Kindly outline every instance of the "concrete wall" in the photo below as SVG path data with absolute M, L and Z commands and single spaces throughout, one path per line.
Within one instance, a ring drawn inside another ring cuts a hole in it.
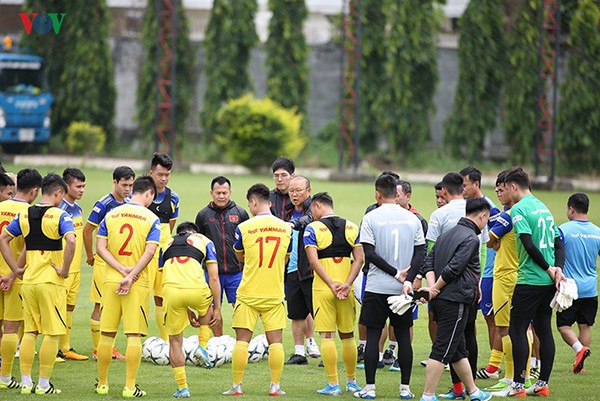
M 337 119 L 341 87 L 341 48 L 332 44 L 312 46 L 309 58 L 311 83 L 308 113 L 312 134 L 318 132 L 327 122 Z M 140 41 L 135 38 L 120 38 L 112 41 L 113 55 L 115 63 L 115 81 L 117 89 L 117 97 L 116 126 L 123 136 L 127 137 L 137 134 L 137 124 L 135 117 L 135 100 L 140 67 L 142 63 L 142 49 Z M 442 140 L 443 123 L 451 109 L 458 77 L 458 63 L 456 49 L 440 49 L 438 53 L 438 66 L 440 79 L 435 99 L 436 110 L 431 122 L 433 143 L 438 143 Z M 189 131 L 197 135 L 201 132 L 198 112 L 202 107 L 204 94 L 207 84 L 204 72 L 205 68 L 204 52 L 199 43 L 195 43 L 197 50 L 198 77 L 193 105 L 194 114 L 190 118 Z M 255 92 L 258 97 L 264 96 L 266 89 L 265 51 L 260 45 L 253 50 L 249 68 Z

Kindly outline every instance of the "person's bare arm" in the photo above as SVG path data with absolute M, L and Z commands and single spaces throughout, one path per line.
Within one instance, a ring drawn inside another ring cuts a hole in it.
M 99 256 L 106 262 L 108 266 L 112 267 L 125 277 L 130 271 L 116 259 L 108 249 L 107 246 L 108 243 L 106 238 L 97 238 L 96 250 Z
M 213 296 L 213 316 L 209 325 L 212 327 L 218 324 L 222 320 L 221 309 L 221 287 L 218 272 L 218 264 L 215 262 L 208 262 L 206 266 L 209 278 L 209 284 L 211 292 Z
M 138 261 L 131 271 L 121 280 L 117 289 L 117 294 L 122 295 L 126 295 L 129 291 L 133 283 L 137 277 L 153 258 L 156 251 L 159 245 L 155 243 L 146 243 L 145 251 L 142 256 Z
M 94 231 L 98 228 L 88 222 L 87 222 L 83 230 L 83 242 L 86 254 L 86 263 L 92 267 L 94 263 L 94 255 L 92 241 L 93 243 L 93 237 Z
M 52 265 L 56 271 L 58 275 L 65 278 L 68 277 L 75 250 L 76 242 L 76 237 L 74 233 L 68 233 L 64 236 L 65 244 L 63 252 L 63 263 L 60 267 Z

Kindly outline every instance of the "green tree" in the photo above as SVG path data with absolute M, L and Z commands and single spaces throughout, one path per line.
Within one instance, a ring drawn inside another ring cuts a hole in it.
M 25 12 L 47 12 L 66 13 L 59 34 L 50 33 L 46 35 L 24 35 L 22 43 L 44 57 L 49 77 L 49 84 L 55 96 L 52 119 L 52 131 L 64 140 L 67 128 L 72 121 L 84 121 L 101 126 L 107 135 L 107 145 L 109 149 L 114 143 L 115 130 L 113 121 L 116 95 L 113 80 L 113 64 L 108 42 L 109 28 L 110 24 L 106 0 L 91 2 L 82 0 L 64 1 L 56 0 L 50 1 L 28 0 L 24 6 Z
M 377 112 L 376 102 L 381 93 L 381 88 L 385 85 L 386 77 L 385 73 L 386 51 L 385 35 L 386 17 L 384 11 L 384 0 L 362 0 L 362 51 L 361 60 L 362 74 L 360 92 L 361 113 L 360 144 L 362 152 L 370 152 L 375 151 L 378 142 L 384 135 L 380 127 L 380 116 Z
M 581 0 L 578 7 L 572 16 L 568 41 L 571 48 L 567 74 L 564 83 L 560 86 L 561 100 L 559 105 L 558 122 L 558 147 L 563 156 L 559 159 L 564 161 L 568 169 L 573 172 L 581 172 L 600 171 L 600 97 L 600 66 L 598 62 L 600 58 L 600 8 L 597 3 L 591 0 Z
M 387 52 L 386 70 L 385 72 L 386 82 L 381 88 L 377 108 L 380 118 L 382 131 L 386 133 L 392 158 L 403 160 L 421 150 L 424 143 L 430 136 L 429 118 L 434 108 L 433 97 L 438 79 L 437 66 L 437 36 L 439 24 L 433 5 L 434 0 L 387 0 L 384 8 L 387 18 L 388 35 L 385 41 Z
M 458 51 L 459 63 L 459 81 L 452 112 L 446 123 L 444 140 L 446 147 L 451 150 L 453 156 L 475 161 L 481 158 L 485 139 L 495 128 L 502 84 L 503 54 L 504 54 L 502 16 L 501 4 L 496 0 L 481 0 L 470 2 L 460 22 L 460 38 Z
M 535 146 L 536 128 L 536 117 L 538 78 L 539 33 L 537 11 L 538 3 L 533 1 L 525 1 L 518 13 L 514 27 L 509 31 L 506 46 L 507 50 L 506 77 L 504 88 L 502 124 L 506 141 L 511 147 L 511 162 L 516 163 L 531 162 Z
M 267 90 L 266 95 L 272 100 L 277 102 L 287 109 L 295 107 L 298 113 L 305 115 L 310 86 L 309 81 L 309 69 L 307 63 L 308 49 L 303 32 L 303 24 L 308 15 L 308 11 L 304 0 L 269 0 L 269 7 L 273 14 L 269 24 L 269 36 L 266 44 Z
M 157 39 L 159 27 L 159 17 L 156 13 L 155 0 L 148 0 L 144 17 L 142 33 L 142 41 L 144 49 L 143 63 L 141 67 L 140 80 L 137 91 L 136 105 L 137 109 L 137 117 L 143 137 L 152 145 L 156 136 L 156 113 L 157 103 L 160 99 L 158 91 L 157 78 L 159 71 L 157 60 L 162 50 Z M 191 110 L 192 100 L 195 92 L 196 74 L 196 51 L 189 38 L 189 23 L 181 0 L 173 2 L 176 9 L 175 48 L 174 56 L 175 60 L 175 93 L 174 97 L 175 111 L 175 121 L 174 125 L 177 136 L 177 146 L 181 147 L 186 141 L 187 135 L 187 124 Z
M 206 34 L 205 44 L 206 54 L 206 75 L 207 87 L 204 99 L 204 105 L 200 116 L 204 130 L 204 140 L 212 140 L 214 136 L 215 119 L 218 111 L 229 99 L 237 98 L 253 89 L 248 71 L 251 50 L 258 40 L 255 27 L 254 19 L 257 9 L 256 0 L 214 0 L 212 11 Z

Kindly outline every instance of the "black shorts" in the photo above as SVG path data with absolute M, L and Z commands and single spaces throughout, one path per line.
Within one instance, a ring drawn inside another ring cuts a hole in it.
M 392 327 L 400 329 L 405 328 L 409 328 L 413 326 L 413 312 L 411 307 L 403 315 L 399 315 L 393 312 L 390 308 L 386 299 L 393 294 L 379 294 L 365 291 L 359 320 L 360 324 L 370 328 L 383 329 L 388 318 L 390 319 L 390 324 Z
M 594 326 L 596 314 L 598 309 L 598 297 L 582 298 L 575 300 L 570 308 L 562 312 L 558 312 L 556 319 L 557 327 L 567 326 L 571 326 L 576 322 L 579 324 L 585 324 L 590 326 Z
M 531 320 L 538 316 L 552 316 L 552 311 L 550 304 L 556 292 L 556 288 L 554 285 L 544 286 L 536 286 L 520 284 L 516 284 L 512 300 L 510 317 L 514 317 Z
M 308 315 L 313 313 L 312 290 L 313 278 L 300 281 L 299 280 L 298 272 L 287 273 L 286 286 L 286 297 L 288 314 L 287 317 L 292 320 L 304 320 Z
M 434 318 L 437 323 L 437 331 L 430 355 L 431 359 L 441 362 L 445 364 L 452 363 L 468 357 L 468 352 L 466 348 L 465 335 L 465 328 L 469 319 L 470 310 L 474 309 L 476 315 L 476 309 L 470 305 L 439 299 L 435 299 L 431 301 L 431 308 Z

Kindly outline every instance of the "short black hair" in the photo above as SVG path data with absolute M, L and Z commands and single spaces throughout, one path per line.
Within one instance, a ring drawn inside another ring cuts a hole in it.
M 571 195 L 568 199 L 567 206 L 573 208 L 577 212 L 583 214 L 587 214 L 589 210 L 589 197 L 584 193 L 578 192 L 580 193 L 575 193 Z
M 223 176 L 218 176 L 214 178 L 213 178 L 211 182 L 211 190 L 213 189 L 215 184 L 224 185 L 226 182 L 229 186 L 231 190 L 231 183 L 229 179 Z
M 129 179 L 134 178 L 134 180 L 136 176 L 134 170 L 127 166 L 120 166 L 116 168 L 115 168 L 113 172 L 113 180 L 114 180 L 118 183 L 122 179 L 128 180 Z
M 411 185 L 408 181 L 402 180 L 398 180 L 397 182 L 397 186 L 401 186 L 403 191 L 405 195 L 406 194 L 412 193 L 412 189 Z
M 15 184 L 13 179 L 5 173 L 0 173 L 0 188 L 5 188 L 8 186 L 14 186 Z
M 200 231 L 199 230 L 198 226 L 194 223 L 187 221 L 178 225 L 176 229 L 177 234 L 188 233 L 197 233 Z
M 260 183 L 256 183 L 249 188 L 247 192 L 246 199 L 249 200 L 253 197 L 260 201 L 267 202 L 269 201 L 270 191 L 268 187 L 264 184 Z
M 461 170 L 459 173 L 462 177 L 468 177 L 471 182 L 478 182 L 481 186 L 481 181 L 482 175 L 481 171 L 473 166 L 469 165 Z
M 498 173 L 495 185 L 498 186 L 501 184 L 504 184 L 506 181 L 506 175 L 508 171 L 509 170 L 504 170 L 499 173 Z
M 26 168 L 21 170 L 17 173 L 17 192 L 25 192 L 36 188 L 40 188 L 42 184 L 43 179 L 40 173 L 35 169 Z
M 69 167 L 64 170 L 62 176 L 63 180 L 69 185 L 76 179 L 80 181 L 85 182 L 86 178 L 84 174 L 81 170 L 77 168 L 73 168 Z
M 133 194 L 138 193 L 142 194 L 151 189 L 153 192 L 155 198 L 158 190 L 154 181 L 149 175 L 144 175 L 139 177 L 134 181 L 132 191 Z
M 449 172 L 443 177 L 442 182 L 442 186 L 447 190 L 449 194 L 454 195 L 459 195 L 463 193 L 464 184 L 463 177 L 459 174 L 455 172 Z
M 284 156 L 280 156 L 280 157 L 276 159 L 273 163 L 271 168 L 273 173 L 279 169 L 283 169 L 289 173 L 290 175 L 295 173 L 295 162 L 291 159 Z
M 465 212 L 467 216 L 472 215 L 470 216 L 486 211 L 490 213 L 491 209 L 490 205 L 485 198 L 472 198 L 466 200 Z
M 528 174 L 524 171 L 522 167 L 518 166 L 516 167 L 512 167 L 507 171 L 505 179 L 505 184 L 513 183 L 522 189 L 530 189 L 530 182 Z
M 397 180 L 401 179 L 400 178 L 400 176 L 396 173 L 392 171 L 388 170 L 384 170 L 378 177 L 378 178 L 384 176 L 384 175 L 388 175 L 393 177 Z
M 61 189 L 66 193 L 69 191 L 67 185 L 60 175 L 53 173 L 49 173 L 43 178 L 41 182 L 42 194 L 53 194 L 56 190 Z
M 376 179 L 375 185 L 376 191 L 380 193 L 384 198 L 395 198 L 397 191 L 397 185 L 398 179 L 388 174 L 381 175 Z
M 151 161 L 151 165 L 150 169 L 153 170 L 159 165 L 160 165 L 168 170 L 171 170 L 173 165 L 173 161 L 171 157 L 166 153 L 161 153 L 155 152 L 157 153 L 154 153 Z
M 434 189 L 437 191 L 439 191 L 443 189 L 444 188 L 443 184 L 444 183 L 440 181 L 439 183 L 438 181 L 438 183 L 434 185 Z
M 314 203 L 318 202 L 324 205 L 326 205 L 332 208 L 333 208 L 333 200 L 331 196 L 326 192 L 320 192 L 314 195 L 313 194 L 311 201 L 311 205 Z

